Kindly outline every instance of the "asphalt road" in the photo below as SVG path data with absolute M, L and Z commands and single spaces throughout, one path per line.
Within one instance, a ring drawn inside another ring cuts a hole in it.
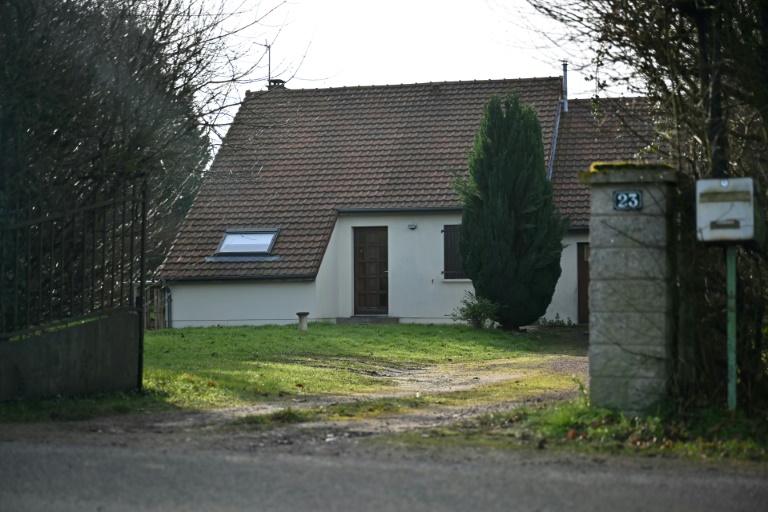
M 551 511 L 768 511 L 768 472 L 748 473 L 677 463 L 618 462 L 611 458 L 598 460 L 514 452 L 472 452 L 471 456 L 409 451 L 372 457 L 346 454 L 315 454 L 249 453 L 206 451 L 164 451 L 104 446 L 60 445 L 8 442 L 0 443 L 0 511 L 202 511 L 259 510 L 322 511 L 341 510 L 358 511 L 455 510 L 480 512 L 502 510 Z

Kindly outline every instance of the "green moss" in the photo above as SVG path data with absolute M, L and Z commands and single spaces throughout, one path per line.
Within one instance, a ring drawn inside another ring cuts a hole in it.
M 617 161 L 619 162 L 594 162 L 590 167 L 590 173 L 601 173 L 614 170 L 641 171 L 655 171 L 662 170 L 666 171 L 675 169 L 673 167 L 667 164 L 655 162 Z

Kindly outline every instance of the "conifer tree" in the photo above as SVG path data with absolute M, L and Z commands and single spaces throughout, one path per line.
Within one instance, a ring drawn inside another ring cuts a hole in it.
M 546 177 L 541 127 L 533 107 L 521 105 L 519 96 L 511 93 L 503 103 L 499 97 L 494 96 L 487 105 L 468 158 L 468 176 L 455 178 L 455 187 L 463 206 L 462 224 L 459 234 L 459 245 L 462 268 L 473 283 L 477 297 L 491 299 L 498 307 L 497 320 L 504 329 L 514 329 L 533 323 L 545 313 L 561 273 L 560 258 L 564 246 L 562 242 L 568 223 L 555 208 L 551 184 Z

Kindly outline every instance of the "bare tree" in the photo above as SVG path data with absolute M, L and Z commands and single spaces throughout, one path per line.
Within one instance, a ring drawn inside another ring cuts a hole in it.
M 725 299 L 722 252 L 720 248 L 708 249 L 696 242 L 693 180 L 703 177 L 754 176 L 764 199 L 768 181 L 768 87 L 768 4 L 762 0 L 673 0 L 651 1 L 610 0 L 527 0 L 537 11 L 567 26 L 566 39 L 588 49 L 586 61 L 580 64 L 593 70 L 598 93 L 618 84 L 654 100 L 660 114 L 656 119 L 660 141 L 670 147 L 669 159 L 681 170 L 678 258 L 680 303 L 677 377 L 682 396 L 708 397 L 721 390 L 725 352 L 724 329 Z M 745 247 L 740 262 L 739 300 L 740 304 L 739 361 L 742 388 L 751 401 L 768 396 L 765 355 L 761 336 L 765 328 L 766 266 L 765 251 Z
M 260 14 L 247 15 L 241 8 L 219 0 L 0 0 L 0 229 L 0 316 L 15 315 L 33 302 L 41 305 L 43 292 L 55 281 L 58 294 L 65 283 L 74 302 L 83 306 L 91 279 L 86 279 L 95 254 L 103 254 L 98 274 L 108 277 L 111 257 L 122 261 L 137 257 L 132 250 L 127 255 L 101 234 L 109 229 L 127 230 L 122 214 L 118 219 L 91 214 L 67 225 L 47 219 L 143 189 L 132 184 L 148 184 L 148 270 L 158 267 L 196 193 L 215 147 L 240 100 L 237 87 L 260 78 L 261 60 L 243 59 L 246 54 L 264 55 L 264 49 L 238 43 L 234 38 L 264 21 L 282 2 Z M 62 236 L 48 235 L 44 244 L 38 240 L 43 232 L 57 233 Z M 58 309 L 71 316 L 73 307 L 61 305 Z M 10 305 L 10 296 L 24 298 Z
M 1 0 L 0 5 L 0 109 L 0 206 L 9 220 L 14 211 L 58 211 L 114 194 L 125 180 L 149 179 L 152 203 L 151 222 L 155 227 L 173 231 L 190 205 L 217 141 L 230 121 L 233 109 L 240 101 L 236 86 L 259 78 L 260 60 L 241 66 L 242 56 L 255 48 L 232 43 L 235 35 L 262 22 L 275 8 L 237 25 L 232 22 L 244 12 L 227 9 L 227 4 L 186 0 Z M 158 261 L 170 240 L 157 229 L 152 231 Z

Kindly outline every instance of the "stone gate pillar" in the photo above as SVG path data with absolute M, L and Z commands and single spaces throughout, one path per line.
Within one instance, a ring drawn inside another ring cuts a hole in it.
M 591 187 L 590 253 L 590 282 L 589 291 L 590 325 L 589 361 L 590 371 L 590 395 L 593 406 L 615 408 L 629 415 L 652 410 L 666 398 L 673 360 L 673 304 L 672 259 L 667 250 L 673 225 L 669 203 L 676 180 L 674 170 L 664 165 L 636 164 L 609 164 L 595 163 L 590 172 L 581 174 L 582 181 Z

